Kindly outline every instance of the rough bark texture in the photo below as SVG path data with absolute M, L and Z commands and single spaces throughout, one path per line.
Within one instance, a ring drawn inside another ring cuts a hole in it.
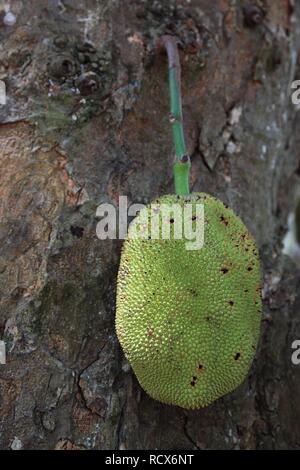
M 0 13 L 0 78 L 6 82 L 8 98 L 7 106 L 0 106 L 1 284 L 0 338 L 6 342 L 8 364 L 0 366 L 0 448 L 78 449 L 280 449 L 300 447 L 300 367 L 291 363 L 291 342 L 300 337 L 300 276 L 295 266 L 280 251 L 299 176 L 299 118 L 290 98 L 290 82 L 297 77 L 297 57 L 300 34 L 300 7 L 289 0 L 267 0 L 256 3 L 266 12 L 264 18 L 251 15 L 248 2 L 240 0 L 203 0 L 153 1 L 135 0 L 15 1 L 10 4 L 17 21 L 12 27 L 3 23 L 4 13 Z M 264 316 L 260 346 L 248 379 L 233 393 L 198 411 L 187 411 L 153 401 L 140 388 L 120 350 L 114 331 L 116 279 L 121 241 L 99 241 L 96 236 L 96 208 L 102 202 L 118 202 L 118 195 L 127 195 L 130 202 L 148 202 L 155 197 L 172 191 L 171 165 L 172 147 L 168 110 L 167 58 L 155 48 L 157 38 L 167 31 L 181 39 L 183 106 L 188 147 L 192 160 L 192 189 L 211 193 L 230 205 L 243 219 L 257 240 L 262 257 L 264 280 Z

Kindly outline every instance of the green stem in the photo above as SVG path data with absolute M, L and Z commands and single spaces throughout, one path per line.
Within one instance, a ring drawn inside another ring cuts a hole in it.
M 173 36 L 166 35 L 162 37 L 162 43 L 166 49 L 168 57 L 169 75 L 170 104 L 171 108 L 170 121 L 172 125 L 172 131 L 175 150 L 175 160 L 173 168 L 173 172 L 175 185 L 175 191 L 177 195 L 187 195 L 190 193 L 189 188 L 189 174 L 191 165 L 189 156 L 187 154 L 184 136 L 182 110 L 180 83 L 180 65 L 177 42 Z

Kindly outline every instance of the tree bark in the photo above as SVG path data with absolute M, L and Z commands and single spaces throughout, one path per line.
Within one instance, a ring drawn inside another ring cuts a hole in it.
M 16 21 L 9 25 L 3 7 L 0 16 L 0 79 L 6 83 L 7 105 L 0 106 L 1 282 L 0 338 L 6 345 L 7 363 L 0 366 L 0 447 L 18 449 L 284 449 L 300 447 L 300 367 L 291 363 L 292 342 L 300 337 L 300 276 L 296 266 L 282 252 L 282 241 L 299 181 L 299 117 L 291 100 L 291 81 L 300 77 L 297 66 L 300 32 L 300 8 L 295 0 L 257 1 L 258 10 L 249 9 L 250 1 L 232 0 L 124 1 L 118 0 L 59 0 L 23 2 L 16 0 L 10 4 Z M 259 350 L 248 377 L 237 390 L 204 409 L 189 411 L 155 402 L 141 390 L 120 348 L 114 332 L 116 282 L 121 240 L 100 241 L 96 235 L 96 207 L 103 202 L 117 203 L 120 195 L 128 195 L 128 203 L 147 203 L 156 197 L 173 191 L 171 168 L 173 153 L 168 111 L 169 107 L 166 55 L 156 48 L 158 38 L 165 33 L 176 35 L 181 45 L 183 109 L 187 146 L 192 162 L 191 185 L 193 191 L 204 191 L 219 197 L 241 216 L 259 245 L 263 266 L 264 312 Z

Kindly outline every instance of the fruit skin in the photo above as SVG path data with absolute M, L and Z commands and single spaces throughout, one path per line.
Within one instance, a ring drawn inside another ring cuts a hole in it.
M 239 217 L 219 200 L 205 193 L 194 193 L 189 196 L 163 196 L 154 203 L 168 204 L 179 203 L 182 207 L 187 203 L 204 203 L 204 245 L 200 250 L 186 251 L 186 239 L 178 240 L 125 239 L 118 276 L 117 297 L 116 332 L 123 349 L 143 389 L 154 399 L 188 409 L 200 408 L 208 405 L 220 397 L 234 390 L 245 378 L 252 362 L 259 337 L 261 317 L 261 279 L 258 252 L 252 237 Z M 148 205 L 136 218 L 137 223 L 150 210 Z

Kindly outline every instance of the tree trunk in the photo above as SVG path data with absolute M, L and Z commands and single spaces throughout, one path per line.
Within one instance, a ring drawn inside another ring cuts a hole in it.
M 257 1 L 257 9 L 249 8 L 250 1 L 234 0 L 123 1 L 119 0 L 59 0 L 22 2 L 17 0 L 11 3 L 10 16 L 0 3 L 0 79 L 6 83 L 7 104 L 0 106 L 1 185 L 0 338 L 6 345 L 6 364 L 0 365 L 0 448 L 69 449 L 271 449 L 300 448 L 300 367 L 291 364 L 292 342 L 300 337 L 300 277 L 296 267 L 282 252 L 282 242 L 299 178 L 299 117 L 291 100 L 291 81 L 297 78 L 297 56 L 300 34 L 300 7 L 295 0 Z M 189 411 L 155 402 L 140 388 L 119 346 L 114 330 L 116 279 L 122 240 L 99 240 L 96 235 L 96 208 L 103 202 L 117 203 L 120 195 L 128 195 L 128 204 L 135 202 L 147 203 L 156 197 L 174 191 L 171 170 L 173 152 L 168 114 L 169 104 L 166 55 L 156 48 L 157 39 L 166 32 L 176 35 L 181 42 L 183 110 L 188 149 L 192 160 L 192 191 L 204 191 L 219 197 L 239 214 L 254 236 L 260 248 L 264 279 L 264 312 L 260 345 L 248 378 L 237 390 L 204 409 Z

